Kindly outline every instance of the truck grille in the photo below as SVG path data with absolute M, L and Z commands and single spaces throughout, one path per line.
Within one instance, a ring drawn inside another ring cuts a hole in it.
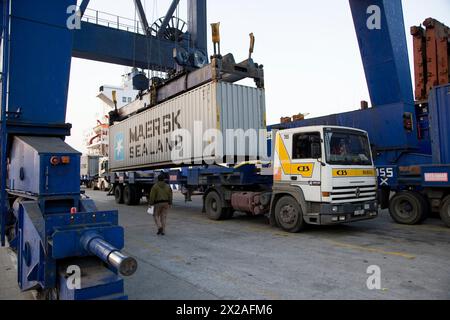
M 377 185 L 366 185 L 364 186 L 353 186 L 337 187 L 333 187 L 333 192 L 332 190 L 331 197 L 332 203 L 361 202 L 371 200 L 375 200 L 377 195 Z

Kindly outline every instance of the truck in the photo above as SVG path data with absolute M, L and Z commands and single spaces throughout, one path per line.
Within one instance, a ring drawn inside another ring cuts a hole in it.
M 109 179 L 108 164 L 108 157 L 97 156 L 91 155 L 84 155 L 81 157 L 80 174 L 80 185 L 83 185 L 87 188 L 94 189 L 92 190 L 108 191 L 110 187 Z
M 272 162 L 265 165 L 259 164 L 244 163 L 226 171 L 220 169 L 215 172 L 204 168 L 186 170 L 185 176 L 180 172 L 178 176 L 174 172 L 170 172 L 170 182 L 180 184 L 186 190 L 194 190 L 203 189 L 203 198 L 204 210 L 210 219 L 219 220 L 231 218 L 236 210 L 251 215 L 267 215 L 271 223 L 288 232 L 299 232 L 305 224 L 330 225 L 376 218 L 378 214 L 376 171 L 373 164 L 368 135 L 364 131 L 351 128 L 324 126 L 314 126 L 295 129 L 283 130 L 274 133 L 275 140 L 273 158 Z
M 82 155 L 80 161 L 80 185 L 84 185 L 87 188 L 92 188 L 96 185 L 96 181 L 98 178 L 100 157 L 91 155 Z
M 237 210 L 252 215 L 267 215 L 273 224 L 288 232 L 298 232 L 307 224 L 326 225 L 344 223 L 375 218 L 378 214 L 376 171 L 373 164 L 368 132 L 348 127 L 330 126 L 315 126 L 276 131 L 271 133 L 274 138 L 274 147 L 268 162 L 260 159 L 239 162 L 220 162 L 221 158 L 214 155 L 217 162 L 205 164 L 212 157 L 201 149 L 199 153 L 193 153 L 182 160 L 193 160 L 181 169 L 169 169 L 176 165 L 168 150 L 162 148 L 157 155 L 153 146 L 161 145 L 161 141 L 170 141 L 169 137 L 152 129 L 163 114 L 172 115 L 178 112 L 177 103 L 170 100 L 166 103 L 146 110 L 111 126 L 110 162 L 112 191 L 118 204 L 139 205 L 142 196 L 148 194 L 158 175 L 165 171 L 168 175 L 168 183 L 181 186 L 187 201 L 194 193 L 203 195 L 203 210 L 212 221 L 230 219 Z M 252 88 L 246 88 L 233 84 L 225 84 L 226 90 L 217 89 L 228 94 L 239 91 L 260 92 L 256 100 L 230 99 L 221 97 L 221 101 L 246 101 L 232 108 L 226 103 L 222 103 L 220 112 L 211 98 L 210 85 L 202 86 L 195 92 L 191 91 L 180 97 L 176 97 L 178 103 L 185 106 L 185 112 L 197 119 L 224 119 L 246 117 L 237 110 L 255 110 L 250 113 L 256 127 L 265 133 L 254 143 L 268 148 L 266 131 L 263 123 L 264 115 L 264 91 Z M 192 118 L 185 117 L 180 113 L 177 123 L 189 132 L 193 130 L 190 126 Z M 195 107 L 198 113 L 190 112 L 186 101 L 196 101 Z M 214 111 L 212 115 L 203 111 L 201 98 L 209 102 L 205 108 Z M 243 154 L 249 155 L 249 142 L 244 140 Z M 223 131 L 224 123 L 220 120 L 213 125 Z M 202 157 L 200 165 L 192 165 Z M 184 147 L 193 147 L 189 141 Z M 213 86 L 220 88 L 223 84 L 219 83 Z M 234 115 L 229 114 L 233 109 Z
M 288 232 L 299 232 L 305 224 L 328 225 L 371 219 L 378 216 L 376 171 L 373 164 L 369 138 L 366 132 L 358 129 L 332 126 L 314 126 L 279 131 L 273 134 L 275 138 L 273 159 L 270 163 L 254 162 L 245 162 L 232 167 L 223 165 L 201 166 L 166 171 L 169 183 L 179 185 L 188 201 L 194 192 L 203 196 L 203 210 L 211 220 L 224 220 L 232 218 L 237 211 L 253 216 L 260 215 L 268 216 L 272 225 L 276 225 Z M 147 194 L 161 171 L 114 173 L 113 183 L 116 202 L 135 205 L 139 203 L 142 195 Z
M 369 109 L 367 102 L 361 104 L 361 110 L 352 111 L 315 118 L 286 121 L 269 127 L 269 130 L 276 129 L 280 130 L 321 125 L 351 126 L 367 131 L 371 139 L 373 155 L 378 177 L 378 198 L 381 209 L 388 209 L 393 221 L 400 224 L 413 225 L 423 223 L 428 217 L 439 216 L 446 226 L 450 227 L 450 71 L 450 29 L 444 24 L 432 18 L 428 18 L 419 26 L 410 27 L 413 38 L 415 82 L 415 100 L 413 93 L 405 30 L 402 13 L 401 1 L 362 1 L 350 1 L 372 105 Z M 365 11 L 368 5 L 378 4 L 384 11 L 386 6 L 392 6 L 386 16 L 386 21 L 378 31 L 367 29 Z
M 166 80 L 152 81 L 148 90 L 141 93 L 137 100 L 126 106 L 109 114 L 110 124 L 109 162 L 111 189 L 117 203 L 138 205 L 143 195 L 148 194 L 158 175 L 164 170 L 168 173 L 168 182 L 180 186 L 187 202 L 195 194 L 203 195 L 203 211 L 213 220 L 229 219 L 238 211 L 252 215 L 266 215 L 273 224 L 288 232 L 298 232 L 307 224 L 326 225 L 343 223 L 376 218 L 378 213 L 376 171 L 374 167 L 368 135 L 366 131 L 342 126 L 315 126 L 270 132 L 274 141 L 273 145 L 268 138 L 265 111 L 264 67 L 251 60 L 255 36 L 251 34 L 250 58 L 237 64 L 231 54 L 222 56 L 219 49 L 211 58 L 211 63 L 195 71 L 184 73 Z M 256 87 L 243 86 L 235 83 L 246 78 L 254 79 Z
M 98 174 L 95 180 L 94 181 L 94 185 L 97 190 L 104 191 L 109 191 L 111 186 L 110 182 L 109 173 L 109 158 L 107 157 L 100 157 L 98 165 Z

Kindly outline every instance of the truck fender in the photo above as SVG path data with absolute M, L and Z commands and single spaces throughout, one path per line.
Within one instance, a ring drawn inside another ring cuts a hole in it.
M 287 184 L 274 184 L 269 215 L 270 224 L 275 227 L 277 224 L 275 217 L 275 207 L 278 200 L 282 197 L 287 195 L 293 197 L 299 204 L 304 214 L 307 212 L 307 206 L 303 191 L 300 186 L 295 186 Z

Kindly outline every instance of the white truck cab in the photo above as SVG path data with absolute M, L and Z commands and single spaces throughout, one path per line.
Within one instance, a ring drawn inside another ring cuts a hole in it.
M 102 191 L 106 191 L 110 189 L 109 174 L 109 167 L 108 169 L 109 162 L 109 158 L 107 157 L 101 157 L 99 161 L 99 175 L 97 183 L 97 188 Z
M 367 132 L 352 128 L 329 126 L 311 126 L 273 132 L 274 149 L 273 164 L 273 173 L 274 179 L 270 214 L 271 222 L 290 232 L 296 232 L 300 230 L 304 223 L 323 225 L 346 223 L 354 221 L 374 218 L 378 215 L 376 171 L 374 167 L 369 140 Z

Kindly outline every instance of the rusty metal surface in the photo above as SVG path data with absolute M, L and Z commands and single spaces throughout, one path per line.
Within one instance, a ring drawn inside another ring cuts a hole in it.
M 262 213 L 265 208 L 261 205 L 260 198 L 261 193 L 251 192 L 240 192 L 238 193 L 233 193 L 231 198 L 231 202 L 232 206 L 235 210 L 253 214 L 253 215 L 257 215 Z
M 415 26 L 411 27 L 411 34 L 413 37 L 414 63 L 415 77 L 415 97 L 417 101 L 423 101 L 427 100 L 431 89 L 435 86 L 446 84 L 450 82 L 450 72 L 449 68 L 450 62 L 450 52 L 449 48 L 450 30 L 446 25 L 432 18 L 428 18 L 423 23 L 425 29 L 421 26 Z
M 440 22 L 432 18 L 428 18 L 423 22 L 427 29 L 427 32 L 434 33 L 431 37 L 435 39 L 435 51 L 436 55 L 427 57 L 431 60 L 435 58 L 436 70 L 432 72 L 436 72 L 435 76 L 437 80 L 437 85 L 441 85 L 445 84 L 449 82 L 449 50 L 448 52 L 449 45 L 448 45 L 450 30 L 447 26 Z
M 425 100 L 427 95 L 426 90 L 427 67 L 426 52 L 426 44 L 425 29 L 420 26 L 412 26 L 411 29 L 411 34 L 413 37 L 413 47 L 414 63 L 415 85 L 415 99 L 418 101 Z

